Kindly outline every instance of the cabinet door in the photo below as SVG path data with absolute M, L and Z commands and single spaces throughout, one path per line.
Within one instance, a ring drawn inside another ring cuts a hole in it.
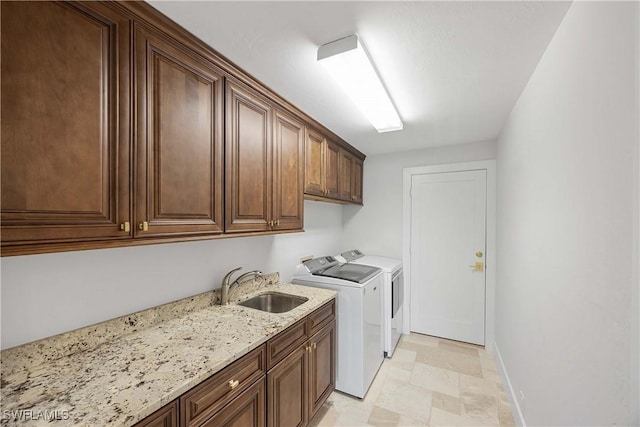
M 302 123 L 286 114 L 276 111 L 275 118 L 275 134 L 273 150 L 273 219 L 275 223 L 274 229 L 279 230 L 302 229 L 303 225 L 303 193 L 304 171 L 304 129 Z
M 319 133 L 311 129 L 307 128 L 305 138 L 305 182 L 304 193 L 312 195 L 325 196 L 325 156 L 326 144 L 323 136 Z
M 268 102 L 252 91 L 227 79 L 226 100 L 226 179 L 225 232 L 262 231 L 271 229 L 268 224 L 271 214 L 271 146 L 272 142 L 271 129 L 272 108 Z
M 205 63 L 193 59 L 194 54 L 185 47 L 179 47 L 141 28 L 136 29 L 136 76 L 138 121 L 137 126 L 136 219 L 135 236 L 148 236 L 198 234 L 214 234 L 222 232 L 222 140 L 223 94 L 222 77 L 214 68 Z
M 328 140 L 326 142 L 325 169 L 325 182 L 326 196 L 337 199 L 340 199 L 340 171 L 339 167 L 340 159 L 340 147 L 336 144 Z
M 335 354 L 336 348 L 335 321 L 333 321 L 311 338 L 309 343 L 311 347 L 309 367 L 309 419 L 311 419 L 335 388 Z
M 200 427 L 264 427 L 266 418 L 265 407 L 265 381 L 264 377 L 248 389 L 222 409 L 215 415 L 200 425 Z
M 307 377 L 308 363 L 308 356 L 307 345 L 299 347 L 271 370 L 267 375 L 267 403 L 268 427 L 296 427 L 305 425 L 307 421 L 308 405 L 308 381 Z
M 352 188 L 351 190 L 352 194 L 352 200 L 357 203 L 363 203 L 363 160 L 354 157 L 353 169 Z
M 176 400 L 166 405 L 157 411 L 134 425 L 134 427 L 178 427 L 178 402 Z
M 340 177 L 339 181 L 340 195 L 340 199 L 348 201 L 352 201 L 352 184 L 354 165 L 354 157 L 348 151 L 344 150 L 340 150 L 340 155 L 339 159 L 340 163 L 339 167 Z
M 129 20 L 103 3 L 1 2 L 1 161 L 2 246 L 8 245 L 130 238 L 131 232 L 125 231 L 124 222 L 130 221 L 129 146 L 130 107 L 129 66 Z

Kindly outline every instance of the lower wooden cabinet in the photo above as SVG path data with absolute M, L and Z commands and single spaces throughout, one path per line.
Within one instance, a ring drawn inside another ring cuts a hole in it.
M 265 344 L 253 350 L 193 388 L 172 402 L 136 424 L 135 427 L 266 427 L 305 427 L 335 388 L 335 365 L 336 341 L 335 300 L 332 300 L 271 339 Z
M 308 419 L 308 374 L 309 358 L 306 344 L 294 351 L 268 373 L 267 377 L 268 389 L 268 426 L 297 427 L 304 426 Z
M 178 400 L 174 400 L 174 401 L 166 405 L 154 413 L 134 425 L 134 427 L 176 427 L 179 425 L 178 420 Z
M 248 389 L 212 417 L 198 426 L 205 427 L 265 427 L 265 381 L 264 377 L 255 383 Z
M 185 426 L 199 426 L 235 399 L 245 390 L 251 386 L 257 380 L 263 378 L 266 370 L 265 365 L 265 346 L 263 345 L 249 353 L 184 394 L 180 397 L 181 415 L 181 424 Z
M 309 407 L 308 411 L 310 420 L 314 416 L 335 388 L 335 369 L 336 365 L 335 361 L 336 349 L 336 329 L 334 320 L 311 338 L 309 345 L 309 360 L 308 401 Z
M 267 373 L 268 393 L 267 392 L 268 423 L 269 427 L 299 427 L 307 425 L 327 398 L 335 388 L 335 319 L 314 335 L 306 342 L 291 353 Z

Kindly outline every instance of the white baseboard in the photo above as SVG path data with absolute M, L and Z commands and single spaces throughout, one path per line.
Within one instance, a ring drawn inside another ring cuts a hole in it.
M 496 358 L 497 358 L 499 371 L 504 383 L 507 385 L 507 396 L 510 402 L 516 425 L 523 427 L 526 427 L 526 422 L 522 410 L 519 405 L 519 400 L 514 390 L 510 380 L 499 349 L 496 343 L 494 341 L 494 346 Z

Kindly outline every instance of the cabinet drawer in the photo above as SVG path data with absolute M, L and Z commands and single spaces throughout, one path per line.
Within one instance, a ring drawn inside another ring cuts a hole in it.
M 308 338 L 306 326 L 306 319 L 303 319 L 271 339 L 267 343 L 267 368 L 270 369 L 289 354 L 296 348 L 304 343 Z
M 245 390 L 265 373 L 265 346 L 262 345 L 205 381 L 180 397 L 181 417 L 182 425 L 187 426 L 198 425 L 218 411 L 233 399 Z
M 238 397 L 209 419 L 198 426 L 200 427 L 218 427 L 222 426 L 229 427 L 264 427 L 266 423 L 265 396 L 265 379 L 263 378 L 255 383 Z
M 332 300 L 312 313 L 308 316 L 309 330 L 309 336 L 313 335 L 320 330 L 334 319 L 335 319 L 335 300 Z

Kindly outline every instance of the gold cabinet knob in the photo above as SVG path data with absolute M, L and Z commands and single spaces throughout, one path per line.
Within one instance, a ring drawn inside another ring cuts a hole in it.
M 130 222 L 128 221 L 125 222 L 120 224 L 120 230 L 124 231 L 125 232 L 130 232 Z
M 146 221 L 142 221 L 144 222 L 140 222 L 138 226 L 138 229 L 144 231 L 148 231 L 148 222 Z
M 278 226 L 280 225 L 279 220 L 279 219 L 275 221 L 275 225 Z
M 475 253 L 476 257 L 481 258 L 483 256 L 483 252 L 479 251 Z
M 312 348 L 315 349 L 317 348 L 317 343 L 313 342 L 315 343 L 312 343 Z
M 228 384 L 229 384 L 230 388 L 232 389 L 236 388 L 239 384 L 239 380 L 230 380 Z

